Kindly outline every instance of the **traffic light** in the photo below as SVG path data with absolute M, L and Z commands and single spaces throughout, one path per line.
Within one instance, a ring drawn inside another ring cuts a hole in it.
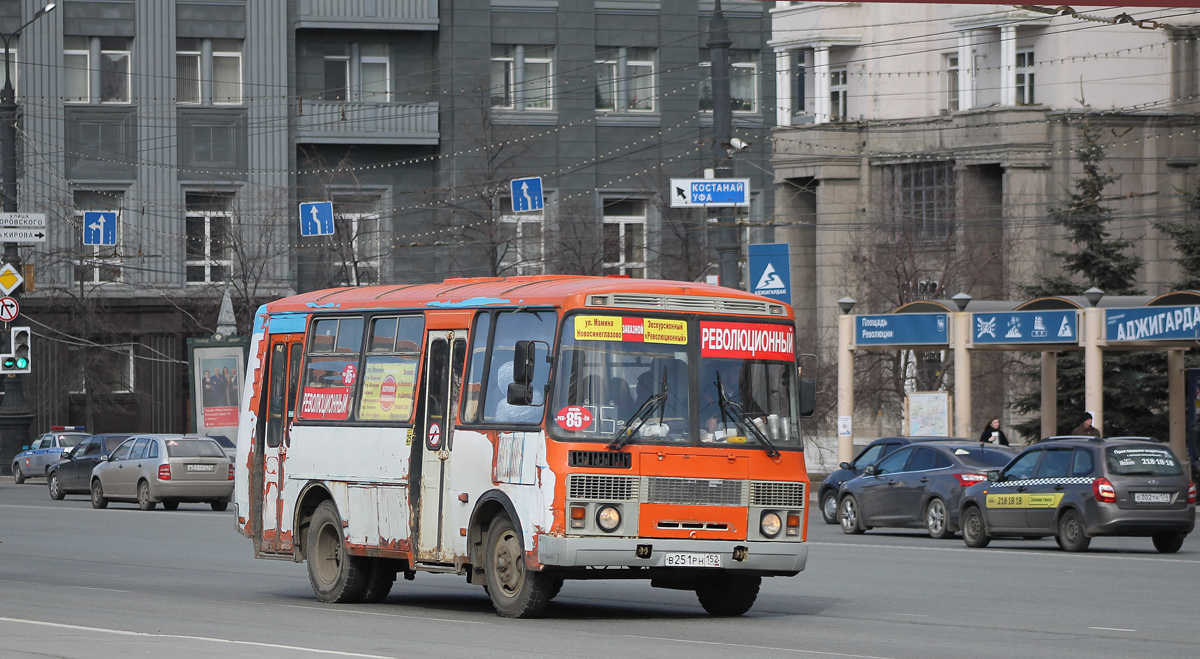
M 0 358 L 0 374 L 30 373 L 30 351 L 31 331 L 29 327 L 12 327 L 9 332 L 11 351 Z

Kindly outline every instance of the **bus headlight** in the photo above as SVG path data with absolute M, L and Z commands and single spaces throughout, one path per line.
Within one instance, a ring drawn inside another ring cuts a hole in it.
M 619 527 L 621 522 L 621 515 L 618 509 L 610 505 L 600 507 L 596 515 L 596 520 L 597 524 L 603 531 L 611 533 Z
M 774 512 L 765 512 L 762 516 L 760 522 L 760 528 L 762 535 L 768 538 L 774 538 L 780 533 L 782 526 L 782 522 L 780 516 Z

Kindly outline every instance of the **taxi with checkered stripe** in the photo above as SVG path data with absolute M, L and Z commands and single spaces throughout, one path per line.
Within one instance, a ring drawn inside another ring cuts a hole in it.
M 986 481 L 971 486 L 962 496 L 959 516 L 963 540 L 968 547 L 985 548 L 992 538 L 1009 537 L 1038 538 L 1052 536 L 1065 551 L 1085 551 L 1094 536 L 1149 536 L 1160 553 L 1176 553 L 1195 524 L 1195 485 L 1169 448 L 1152 439 L 1140 437 L 1099 438 L 1066 436 L 1045 438 L 1019 454 L 1003 470 L 988 472 Z

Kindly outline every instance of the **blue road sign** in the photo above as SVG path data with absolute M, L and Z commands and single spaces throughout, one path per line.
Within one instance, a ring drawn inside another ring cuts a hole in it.
M 541 177 L 530 177 L 511 180 L 511 190 L 512 208 L 514 212 L 534 212 L 543 210 L 544 204 L 542 181 Z
M 856 317 L 855 340 L 857 346 L 878 346 L 895 345 L 899 346 L 920 345 L 948 345 L 948 313 L 929 313 L 907 314 L 895 314 L 865 315 Z
M 750 292 L 775 299 L 787 304 L 791 304 L 790 285 L 790 264 L 788 243 L 773 243 L 771 244 L 752 244 L 748 246 Z
M 1075 310 L 1057 310 L 1053 311 L 1038 311 L 987 313 L 972 313 L 972 338 L 974 344 L 1038 344 L 1077 343 L 1079 338 L 1077 324 L 1077 315 Z
M 301 203 L 299 208 L 301 235 L 305 237 L 331 235 L 335 234 L 332 202 L 317 202 Z
M 671 190 L 670 195 L 672 207 L 750 207 L 750 179 L 671 179 Z
M 116 211 L 87 211 L 84 214 L 83 239 L 84 245 L 103 246 L 116 246 L 116 240 L 118 217 Z
M 1200 340 L 1200 305 L 1194 306 L 1162 307 L 1112 308 L 1106 309 L 1106 337 L 1109 342 L 1171 340 Z

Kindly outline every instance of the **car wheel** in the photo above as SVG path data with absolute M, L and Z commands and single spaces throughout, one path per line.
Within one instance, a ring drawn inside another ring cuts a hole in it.
M 828 524 L 838 524 L 838 504 L 836 496 L 833 491 L 828 491 L 821 496 L 820 503 L 820 507 L 824 521 Z
M 351 603 L 361 601 L 366 588 L 367 566 L 362 558 L 350 555 L 346 551 L 341 518 L 334 504 L 330 501 L 324 501 L 316 509 L 310 524 L 307 546 L 307 563 L 310 582 L 318 600 L 328 603 Z
M 489 595 L 498 614 L 503 617 L 516 618 L 537 617 L 543 613 L 550 600 L 554 577 L 543 572 L 526 569 L 523 544 L 520 535 L 511 521 L 506 516 L 498 516 L 491 523 L 487 536 L 485 554 L 485 575 Z
M 696 590 L 697 596 L 702 606 L 712 616 L 739 616 L 745 614 L 753 605 L 761 587 L 761 576 L 755 576 L 730 574 L 725 571 L 698 577 Z
M 179 501 L 175 500 L 163 500 L 162 503 L 164 510 L 173 511 L 178 509 L 179 505 Z
M 865 529 L 861 522 L 860 511 L 856 498 L 852 495 L 848 495 L 842 499 L 839 508 L 839 521 L 843 532 L 847 534 L 860 534 L 864 533 Z
M 91 502 L 94 509 L 103 509 L 107 507 L 108 503 L 108 499 L 104 496 L 102 484 L 99 479 L 94 479 L 91 486 Z
M 367 603 L 375 603 L 383 601 L 389 593 L 396 579 L 397 573 L 394 561 L 380 558 L 367 559 L 369 566 L 367 572 L 366 587 L 361 601 Z
M 1152 538 L 1154 546 L 1159 553 L 1175 553 L 1181 548 L 1186 534 L 1177 532 L 1163 532 L 1154 534 Z
M 52 472 L 48 478 L 48 486 L 50 497 L 54 500 L 62 500 L 65 495 L 61 487 L 61 484 L 57 472 Z
M 1077 511 L 1069 509 L 1061 515 L 1058 526 L 1058 533 L 1059 545 L 1064 551 L 1073 552 L 1085 551 L 1090 543 L 1090 538 L 1086 536 L 1081 518 Z
M 15 484 L 24 484 L 26 477 L 22 472 L 19 465 L 15 462 L 12 467 L 14 479 Z
M 137 493 L 137 499 L 140 510 L 147 511 L 153 510 L 156 506 L 156 502 L 152 501 L 150 496 L 148 482 L 144 480 L 139 482 Z
M 227 510 L 229 502 L 224 500 L 217 500 L 209 503 L 213 511 L 222 512 Z
M 953 536 L 953 532 L 950 528 L 948 511 L 942 499 L 934 497 L 927 505 L 925 513 L 925 524 L 930 537 L 936 539 L 945 539 Z
M 987 534 L 981 511 L 977 506 L 970 506 L 963 514 L 961 525 L 962 538 L 967 546 L 973 548 L 985 548 L 990 542 L 990 538 Z

